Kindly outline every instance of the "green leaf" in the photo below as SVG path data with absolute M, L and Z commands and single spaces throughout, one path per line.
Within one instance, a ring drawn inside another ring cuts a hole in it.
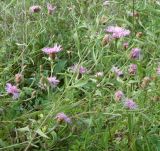
M 37 132 L 36 133 L 40 135 L 42 137 L 49 139 L 49 137 L 43 132 L 39 129 L 35 131 Z

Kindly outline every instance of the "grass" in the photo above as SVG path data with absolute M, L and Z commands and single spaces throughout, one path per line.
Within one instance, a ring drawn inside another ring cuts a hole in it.
M 25 0 L 0 0 L 0 60 L 0 93 L 0 150 L 11 151 L 53 151 L 89 151 L 93 150 L 98 151 L 160 151 L 160 85 L 159 87 L 160 78 L 156 71 L 159 62 L 160 48 L 159 44 L 160 36 L 160 6 L 157 0 L 135 0 L 134 5 L 132 0 L 111 0 L 109 6 L 104 6 L 102 0 L 50 0 L 50 2 L 58 7 L 53 15 L 48 15 L 46 5 L 48 1 L 42 0 L 33 1 Z M 102 47 L 102 40 L 105 34 L 104 30 L 111 25 L 117 25 L 128 29 L 132 32 L 129 36 L 115 40 L 113 40 L 106 45 Z M 15 85 L 14 78 L 17 73 L 23 74 L 24 79 L 18 86 L 21 91 L 19 99 L 13 100 L 11 96 L 6 93 L 5 88 L 7 81 Z M 135 110 L 130 110 L 125 108 L 122 102 L 116 102 L 114 98 L 115 91 L 122 90 L 127 98 L 132 98 L 139 107 Z M 52 46 L 56 43 L 62 45 L 63 51 L 58 53 L 56 60 L 49 60 L 47 55 L 42 52 L 42 48 L 48 46 Z M 87 68 L 87 73 L 82 75 L 70 72 L 69 67 L 77 63 Z M 60 123 L 55 118 L 58 112 L 63 112 L 72 119 L 72 124 L 68 124 L 64 122 Z M 46 79 L 51 75 L 55 75 L 60 81 L 59 85 L 54 90 L 49 86 Z M 132 60 L 129 56 L 131 49 L 136 47 L 141 48 L 141 59 L 137 60 Z M 124 78 L 116 77 L 111 70 L 112 66 L 118 66 L 124 73 Z M 128 68 L 131 63 L 137 64 L 138 68 L 136 75 L 130 76 L 128 72 Z M 33 5 L 40 5 L 43 9 L 38 13 L 30 13 L 29 8 Z M 141 87 L 144 77 L 150 77 L 149 84 L 145 83 L 145 88 Z M 105 76 L 98 78 L 94 77 L 95 73 L 103 70 Z M 133 8 L 140 15 L 134 17 L 127 15 L 133 12 Z M 126 50 L 122 47 L 124 42 L 128 42 L 129 46 Z M 141 37 L 136 36 L 136 32 L 143 32 Z

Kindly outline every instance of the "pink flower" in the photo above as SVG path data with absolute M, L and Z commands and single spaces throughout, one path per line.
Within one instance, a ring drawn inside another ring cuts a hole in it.
M 57 87 L 57 85 L 58 85 L 60 81 L 58 80 L 57 79 L 54 75 L 53 77 L 51 77 L 47 78 L 50 84 L 53 88 Z
M 129 45 L 128 42 L 124 42 L 126 43 L 123 43 L 123 47 L 126 49 L 127 49 Z
M 31 6 L 30 9 L 31 14 L 32 13 L 36 13 L 40 11 L 41 10 L 41 6 L 35 5 L 36 6 Z
M 104 73 L 102 72 L 97 72 L 95 75 L 95 77 L 103 77 Z
M 138 107 L 136 103 L 132 100 L 130 99 L 126 99 L 125 103 L 124 101 L 124 106 L 129 109 L 136 109 Z
M 140 53 L 141 49 L 139 48 L 133 48 L 130 54 L 131 59 L 139 59 L 140 57 Z
M 123 72 L 118 68 L 116 67 L 112 67 L 111 71 L 112 69 L 112 73 L 113 71 L 118 77 L 122 77 L 123 76 Z
M 50 15 L 55 11 L 56 7 L 57 6 L 52 6 L 52 4 L 47 3 L 48 14 L 50 14 Z
M 62 49 L 61 45 L 59 45 L 55 44 L 54 47 L 47 47 L 42 49 L 42 51 L 49 55 L 52 54 L 54 54 L 60 52 Z
M 129 67 L 128 72 L 131 74 L 135 75 L 137 71 L 137 65 L 135 64 L 131 64 Z
M 13 95 L 13 99 L 17 99 L 19 96 L 20 90 L 15 86 L 10 83 L 7 83 L 6 86 L 6 88 L 5 88 L 8 94 L 9 94 Z
M 71 119 L 66 115 L 62 112 L 63 113 L 58 113 L 56 116 L 56 118 L 58 122 L 62 122 L 63 121 L 67 123 L 71 123 Z
M 115 99 L 116 101 L 120 101 L 124 96 L 123 92 L 119 90 L 115 92 Z
M 106 30 L 106 32 L 112 33 L 112 37 L 115 38 L 119 38 L 127 36 L 130 34 L 130 31 L 125 29 L 125 28 L 120 27 L 116 26 L 109 26 Z
M 160 66 L 158 66 L 157 70 L 157 74 L 160 75 Z
M 76 64 L 71 67 L 69 68 L 73 71 L 71 72 L 83 74 L 87 72 L 87 69 L 85 67 L 81 66 L 80 66 L 77 64 Z

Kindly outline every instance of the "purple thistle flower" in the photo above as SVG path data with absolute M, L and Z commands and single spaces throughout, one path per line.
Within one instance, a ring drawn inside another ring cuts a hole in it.
M 57 6 L 52 6 L 52 4 L 48 3 L 47 4 L 48 14 L 50 14 L 50 15 L 55 11 L 56 7 Z
M 41 8 L 41 6 L 35 5 L 36 6 L 31 6 L 29 10 L 30 10 L 31 13 L 35 13 L 40 12 Z
M 118 77 L 122 77 L 124 75 L 122 71 L 118 68 L 116 67 L 112 67 L 111 71 L 112 69 L 112 73 L 113 71 Z
M 124 101 L 124 106 L 129 109 L 136 109 L 138 107 L 136 103 L 132 100 L 130 99 L 126 99 L 125 103 Z
M 139 48 L 133 48 L 130 54 L 131 59 L 139 59 L 140 57 L 140 53 L 141 49 Z
M 160 66 L 158 66 L 157 70 L 157 74 L 160 75 Z
M 95 75 L 95 77 L 99 78 L 97 77 L 103 77 L 104 73 L 102 72 L 97 72 Z
M 135 75 L 137 71 L 137 65 L 136 64 L 132 64 L 130 65 L 128 70 L 129 74 Z
M 114 97 L 115 95 L 115 100 L 118 101 L 120 101 L 124 96 L 123 92 L 119 90 L 117 92 L 116 90 Z
M 47 47 L 42 49 L 42 51 L 49 55 L 52 54 L 54 54 L 60 52 L 62 49 L 61 45 L 55 44 L 54 47 Z
M 5 88 L 8 94 L 9 94 L 13 95 L 13 99 L 17 99 L 19 96 L 20 90 L 15 86 L 10 83 L 7 83 L 6 86 L 6 88 Z
M 70 68 L 72 72 L 77 73 L 83 74 L 87 72 L 87 69 L 85 67 L 81 66 L 80 66 L 77 64 L 76 64 L 71 67 Z
M 60 122 L 64 121 L 65 122 L 70 124 L 71 123 L 71 119 L 66 115 L 62 112 L 63 113 L 58 113 L 56 116 L 57 121 Z
M 50 84 L 53 88 L 57 87 L 57 85 L 58 85 L 60 81 L 54 76 L 53 77 L 49 77 L 47 78 Z
M 115 38 L 119 38 L 127 36 L 130 34 L 130 31 L 125 29 L 125 28 L 120 27 L 116 26 L 109 26 L 106 30 L 106 32 L 112 33 L 112 37 Z

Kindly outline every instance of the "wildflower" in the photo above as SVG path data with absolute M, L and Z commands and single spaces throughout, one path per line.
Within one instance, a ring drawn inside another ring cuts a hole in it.
M 111 36 L 107 34 L 106 34 L 103 39 L 102 42 L 103 47 L 104 46 L 108 44 L 111 40 Z
M 71 123 L 71 119 L 66 115 L 62 112 L 63 113 L 58 113 L 56 116 L 56 118 L 58 122 L 62 122 Z
M 71 72 L 83 74 L 87 72 L 87 69 L 85 67 L 81 66 L 80 66 L 77 64 L 76 64 L 71 67 L 69 68 L 73 71 Z
M 130 34 L 130 31 L 125 29 L 125 28 L 120 27 L 116 26 L 109 26 L 106 30 L 106 32 L 112 33 L 112 37 L 115 38 L 119 38 L 127 36 Z
M 136 64 L 132 64 L 130 65 L 128 70 L 129 74 L 135 75 L 137 71 L 137 65 Z
M 157 74 L 160 75 L 160 66 L 158 66 L 157 70 Z
M 35 13 L 40 12 L 41 8 L 41 6 L 35 5 L 36 6 L 32 6 L 31 5 L 30 10 L 31 13 Z
M 144 88 L 148 86 L 151 79 L 149 78 L 151 77 L 144 77 L 144 79 L 142 81 L 141 87 Z
M 130 54 L 130 57 L 133 59 L 139 59 L 140 57 L 140 53 L 141 49 L 139 48 L 133 48 Z
M 13 95 L 13 99 L 17 99 L 19 96 L 20 90 L 15 86 L 10 83 L 7 83 L 6 86 L 6 88 L 5 88 L 8 94 L 9 94 Z
M 95 75 L 95 77 L 103 77 L 104 73 L 102 72 L 97 72 Z
M 118 101 L 120 101 L 124 96 L 123 92 L 119 90 L 117 92 L 116 90 L 114 97 L 115 95 L 115 100 Z
M 129 109 L 136 109 L 138 107 L 136 103 L 132 100 L 130 99 L 126 99 L 124 103 L 124 106 Z
M 23 79 L 23 75 L 19 73 L 15 75 L 15 81 L 17 84 L 21 82 Z
M 52 4 L 47 3 L 48 14 L 50 14 L 50 15 L 55 11 L 56 7 L 57 6 L 52 6 Z
M 53 88 L 57 87 L 57 85 L 58 85 L 60 81 L 54 76 L 53 77 L 49 77 L 47 78 L 50 84 Z
M 54 59 L 55 58 L 55 54 L 61 51 L 62 49 L 61 45 L 59 45 L 55 44 L 54 47 L 46 47 L 42 49 L 43 52 L 49 55 L 50 58 Z
M 122 77 L 123 76 L 123 72 L 118 68 L 116 67 L 112 67 L 112 72 L 114 72 L 118 77 Z
M 123 43 L 123 47 L 126 49 L 127 49 L 129 45 L 128 42 L 124 42 L 126 43 Z

